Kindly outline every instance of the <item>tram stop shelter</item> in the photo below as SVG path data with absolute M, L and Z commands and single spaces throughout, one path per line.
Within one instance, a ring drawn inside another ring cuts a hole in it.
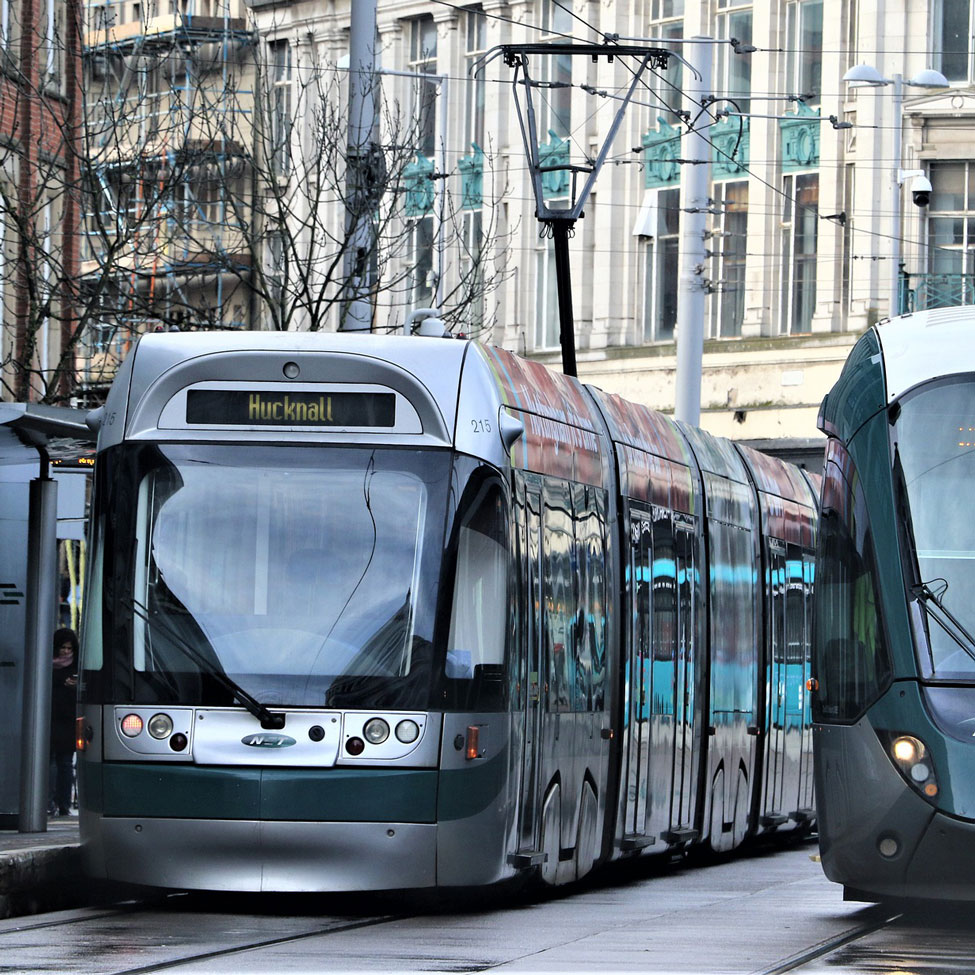
M 87 474 L 82 470 L 62 470 L 93 454 L 94 436 L 85 423 L 86 411 L 38 404 L 1 402 L 0 407 L 0 736 L 6 745 L 0 753 L 0 828 L 15 828 L 22 832 L 44 832 L 47 827 L 53 632 L 58 628 L 58 539 L 84 537 Z

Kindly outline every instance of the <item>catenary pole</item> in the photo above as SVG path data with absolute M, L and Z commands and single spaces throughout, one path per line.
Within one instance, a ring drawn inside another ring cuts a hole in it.
M 692 75 L 685 86 L 686 96 L 685 107 L 689 114 L 690 129 L 684 141 L 680 197 L 679 277 L 676 338 L 677 352 L 675 406 L 675 418 L 697 426 L 700 421 L 705 301 L 707 293 L 705 235 L 710 201 L 708 197 L 711 151 L 708 133 L 711 116 L 707 107 L 711 98 L 712 56 L 713 38 L 695 37 L 700 43 L 687 45 L 690 66 L 697 69 L 699 78 Z
M 354 0 L 351 6 L 350 40 L 348 164 L 346 198 L 346 224 L 350 235 L 344 261 L 344 277 L 348 298 L 340 327 L 346 331 L 370 331 L 372 316 L 370 260 L 374 246 L 372 216 L 374 149 L 372 142 L 375 123 L 375 47 L 377 15 L 376 0 Z

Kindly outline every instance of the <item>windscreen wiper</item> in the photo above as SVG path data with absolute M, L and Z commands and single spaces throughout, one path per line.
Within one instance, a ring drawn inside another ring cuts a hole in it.
M 927 612 L 968 656 L 975 660 L 975 638 L 968 630 L 944 604 L 941 597 L 947 589 L 947 582 L 940 594 L 936 593 L 927 582 L 921 582 L 911 587 L 911 591 L 924 602 Z
M 185 656 L 207 674 L 215 679 L 227 690 L 253 715 L 258 719 L 265 730 L 277 730 L 285 727 L 285 714 L 273 713 L 263 704 L 246 691 L 223 671 L 217 667 L 183 638 L 171 627 L 160 618 L 151 618 L 149 609 L 142 603 L 132 598 L 123 601 L 129 604 L 133 613 L 145 622 L 148 626 L 159 628 Z

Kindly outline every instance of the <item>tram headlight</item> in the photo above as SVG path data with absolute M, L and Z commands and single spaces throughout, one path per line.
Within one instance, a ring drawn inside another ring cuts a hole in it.
M 415 742 L 419 736 L 420 729 L 418 723 L 410 719 L 404 719 L 397 724 L 395 730 L 395 736 L 401 743 L 408 744 Z
M 149 734 L 154 738 L 160 740 L 165 739 L 173 732 L 173 721 L 168 714 L 158 713 L 149 719 L 146 727 Z
M 130 713 L 122 718 L 120 725 L 123 735 L 130 738 L 135 738 L 142 732 L 144 724 L 142 717 L 134 713 Z
M 932 760 L 929 751 L 922 740 L 913 735 L 895 734 L 890 736 L 889 745 L 889 752 L 900 772 L 911 786 L 927 798 L 931 799 L 938 795 L 939 789 Z
M 911 736 L 901 736 L 894 739 L 891 749 L 894 757 L 900 764 L 909 767 L 923 758 L 925 751 L 923 743 Z
M 363 728 L 363 734 L 365 738 L 370 744 L 377 745 L 383 743 L 388 739 L 390 732 L 389 724 L 383 718 L 374 718 L 367 721 Z

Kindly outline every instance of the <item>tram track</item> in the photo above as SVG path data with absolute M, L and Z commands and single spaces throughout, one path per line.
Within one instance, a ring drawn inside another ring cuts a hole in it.
M 151 975 L 234 955 L 303 941 L 324 936 L 375 927 L 408 918 L 407 913 L 350 920 L 317 927 L 313 930 L 273 938 L 261 939 L 242 944 L 184 955 L 180 957 L 136 967 L 116 970 L 106 975 Z M 751 975 L 780 975 L 801 970 L 805 966 L 894 923 L 903 917 L 902 912 L 893 912 L 887 907 L 879 905 L 868 911 L 869 917 L 855 927 L 803 949 L 769 967 L 756 971 Z M 482 972 L 492 967 L 472 962 L 469 968 L 459 970 Z
M 104 975 L 137 975 L 174 970 L 187 965 L 206 962 L 217 958 L 299 942 L 303 940 L 367 928 L 407 918 L 408 914 L 391 914 L 372 917 L 349 919 L 332 918 L 329 923 L 321 923 L 308 930 L 269 938 L 262 938 L 211 949 L 182 954 L 178 957 L 156 960 L 143 965 L 104 972 Z M 135 901 L 107 909 L 91 909 L 74 912 L 74 916 L 66 917 L 63 912 L 47 919 L 23 919 L 22 923 L 0 928 L 0 946 L 4 938 L 47 929 L 61 928 L 134 915 L 152 907 L 144 903 Z
M 785 973 L 801 970 L 804 966 L 892 924 L 904 916 L 901 912 L 892 912 L 890 908 L 882 905 L 878 905 L 868 910 L 869 918 L 849 930 L 823 940 L 792 955 L 778 962 L 774 966 L 756 971 L 751 975 L 785 975 Z
M 188 965 L 207 962 L 219 958 L 298 942 L 309 939 L 372 927 L 408 918 L 407 912 L 358 918 L 332 918 L 307 930 L 268 938 L 261 938 L 202 951 L 196 951 L 167 959 L 163 958 L 137 966 L 103 972 L 103 975 L 138 975 L 175 970 Z M 0 947 L 4 938 L 49 929 L 58 929 L 126 917 L 157 908 L 160 904 L 135 900 L 104 908 L 82 909 L 70 912 L 72 916 L 64 916 L 69 912 L 59 912 L 54 916 L 37 915 L 31 918 L 17 919 L 19 923 L 0 926 Z M 163 900 L 174 901 L 186 896 L 185 894 L 169 894 Z
M 203 963 L 231 955 L 296 943 L 308 939 L 373 927 L 403 919 L 409 915 L 389 915 L 372 918 L 361 919 L 322 926 L 310 931 L 254 941 L 249 943 L 185 955 L 179 958 L 111 972 L 106 975 L 145 975 L 177 969 L 190 964 Z

